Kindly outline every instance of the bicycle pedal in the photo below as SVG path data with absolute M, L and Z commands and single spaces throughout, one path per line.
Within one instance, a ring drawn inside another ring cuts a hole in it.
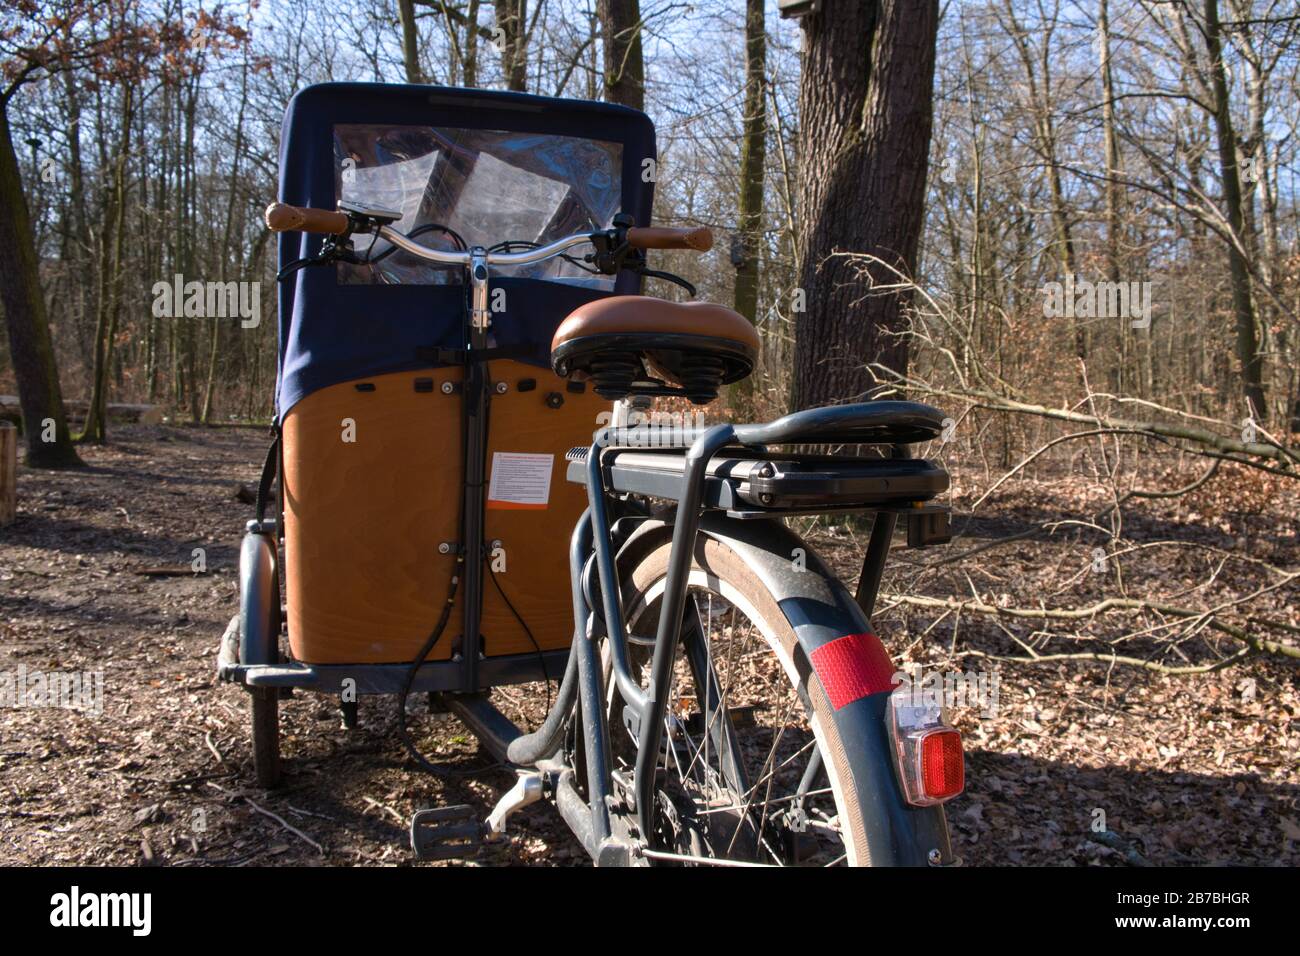
M 484 836 L 484 824 L 479 820 L 477 811 L 471 805 L 457 805 L 417 811 L 412 817 L 410 827 L 411 846 L 417 859 L 426 861 L 464 858 L 473 856 L 482 844 Z

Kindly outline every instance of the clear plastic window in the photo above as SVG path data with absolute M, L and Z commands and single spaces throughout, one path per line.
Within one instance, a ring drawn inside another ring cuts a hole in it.
M 380 125 L 335 125 L 334 134 L 337 198 L 400 211 L 403 217 L 393 226 L 405 233 L 434 223 L 455 231 L 470 246 L 494 247 L 510 241 L 515 251 L 577 233 L 608 227 L 621 204 L 622 144 L 574 137 L 490 130 Z M 339 264 L 338 280 L 350 284 L 440 284 L 461 282 L 460 271 L 425 262 L 382 241 L 359 236 L 354 240 L 358 252 L 382 260 L 366 265 Z M 611 290 L 614 278 L 589 273 L 573 261 L 557 257 L 542 263 L 493 270 L 501 274 L 545 279 Z M 438 248 L 455 248 L 446 233 L 431 229 L 417 235 L 417 242 Z

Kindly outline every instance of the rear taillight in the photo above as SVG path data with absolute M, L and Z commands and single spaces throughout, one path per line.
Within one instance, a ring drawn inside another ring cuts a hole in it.
M 961 793 L 964 787 L 964 760 L 959 732 L 947 725 L 942 709 L 930 702 L 919 701 L 916 687 L 905 685 L 891 692 L 888 711 L 890 736 L 894 746 L 896 766 L 906 802 L 916 806 L 926 806 L 941 803 Z

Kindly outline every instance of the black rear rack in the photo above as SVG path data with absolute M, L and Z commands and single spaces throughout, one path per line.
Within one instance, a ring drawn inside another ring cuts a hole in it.
M 949 488 L 948 472 L 932 462 L 920 459 L 865 458 L 816 455 L 792 457 L 771 452 L 729 449 L 708 462 L 702 503 L 706 509 L 745 512 L 756 510 L 768 511 L 837 510 L 853 506 L 899 506 L 928 501 Z M 603 452 L 601 463 L 606 491 L 677 501 L 681 490 L 685 466 L 683 449 L 653 451 L 613 448 Z M 569 454 L 568 480 L 585 483 L 588 449 L 575 449 Z
M 907 457 L 905 444 L 936 438 L 941 433 L 943 414 L 930 406 L 905 402 L 873 402 L 800 411 L 767 424 L 716 427 L 710 439 L 716 449 L 699 470 L 699 508 L 726 511 L 730 517 L 745 519 L 837 513 L 890 512 L 906 515 L 909 543 L 916 547 L 948 541 L 948 507 L 929 503 L 949 487 L 949 474 L 935 462 Z M 603 492 L 684 501 L 691 466 L 688 448 L 704 437 L 709 429 L 666 430 L 645 425 L 606 429 L 591 448 L 573 448 L 567 455 L 569 480 L 586 484 L 597 473 Z M 771 445 L 889 445 L 888 456 L 805 454 L 771 450 Z M 594 450 L 600 453 L 598 473 L 589 459 Z

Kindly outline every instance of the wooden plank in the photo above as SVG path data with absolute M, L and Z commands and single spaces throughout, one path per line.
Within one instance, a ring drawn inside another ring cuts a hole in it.
M 463 369 L 452 367 L 387 374 L 325 387 L 303 399 L 287 413 L 283 427 L 285 534 L 285 574 L 290 644 L 295 660 L 326 664 L 409 662 L 425 641 L 442 608 L 456 564 L 455 555 L 438 553 L 440 543 L 457 541 L 464 466 L 460 395 L 441 392 L 443 381 L 460 382 Z M 506 394 L 493 394 L 487 462 L 490 472 L 495 452 L 551 455 L 554 460 L 547 507 L 539 510 L 487 510 L 484 538 L 503 542 L 505 568 L 484 582 L 482 632 L 488 657 L 530 653 L 569 646 L 574 632 L 567 551 L 572 528 L 586 504 L 585 487 L 567 481 L 564 454 L 572 446 L 590 444 L 600 411 L 609 411 L 609 402 L 590 392 L 575 394 L 551 371 L 503 359 L 492 363 L 492 379 L 508 383 Z M 461 591 L 446 632 L 428 659 L 447 660 L 461 628 Z M 354 421 L 353 443 L 341 440 L 343 419 Z M 501 596 L 501 591 L 525 620 L 531 639 Z M 557 409 L 546 398 L 553 391 L 564 399 Z M 415 389 L 421 379 L 432 380 L 432 391 Z M 518 391 L 519 380 L 533 380 L 533 389 Z
M 156 405 L 136 403 L 109 403 L 106 408 L 109 421 L 147 425 L 160 424 L 162 420 L 162 408 Z M 21 410 L 18 396 L 0 395 L 0 420 L 18 424 L 21 419 Z M 64 404 L 66 413 L 70 419 L 84 420 L 89 403 L 79 400 L 65 400 Z
M 16 521 L 17 466 L 17 429 L 7 422 L 0 422 L 0 528 Z
M 457 541 L 462 451 L 461 398 L 440 392 L 443 381 L 460 381 L 463 369 L 450 368 L 381 375 L 322 388 L 297 403 L 284 418 L 283 431 L 286 587 L 289 641 L 294 659 L 312 663 L 410 662 L 427 638 L 445 600 L 456 565 L 455 554 L 439 554 L 439 543 Z M 447 660 L 461 625 L 458 607 L 445 635 L 427 659 Z M 433 391 L 415 391 L 415 379 L 436 379 Z M 344 441 L 344 419 L 352 420 L 354 432 Z
M 501 541 L 505 570 L 484 581 L 482 629 L 487 657 L 534 652 L 534 644 L 505 601 L 513 604 L 542 650 L 559 649 L 570 645 L 574 628 L 568 549 L 573 527 L 587 503 L 586 486 L 567 481 L 566 451 L 575 446 L 589 445 L 598 426 L 598 413 L 611 410 L 611 403 L 588 388 L 584 394 L 568 392 L 564 381 L 547 369 L 506 361 L 492 363 L 492 377 L 509 385 L 509 392 L 492 396 L 487 459 L 489 484 L 496 453 L 551 454 L 553 461 L 548 505 L 543 510 L 498 510 L 489 505 L 485 518 L 485 541 Z M 536 388 L 522 393 L 515 387 L 518 379 L 534 379 Z M 564 400 L 558 409 L 547 404 L 547 395 L 557 392 Z

